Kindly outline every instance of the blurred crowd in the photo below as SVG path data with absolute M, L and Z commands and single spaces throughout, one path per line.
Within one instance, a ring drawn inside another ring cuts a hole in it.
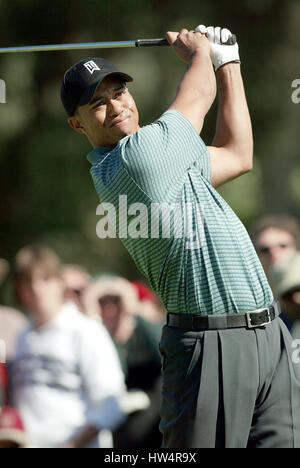
M 93 277 L 83 266 L 74 264 L 64 265 L 56 253 L 48 247 L 39 245 L 28 245 L 19 250 L 11 266 L 2 258 L 0 262 L 0 281 L 3 287 L 9 283 L 18 307 L 12 308 L 4 304 L 3 295 L 0 307 L 0 345 L 5 343 L 6 357 L 0 365 L 0 448 L 110 448 L 138 447 L 160 448 L 161 436 L 158 428 L 161 393 L 161 364 L 159 352 L 159 341 L 166 313 L 160 301 L 147 285 L 140 281 L 133 282 L 112 274 Z
M 64 265 L 53 249 L 38 245 L 27 245 L 19 251 L 11 265 L 5 259 L 0 259 L 0 285 L 10 285 L 18 307 L 8 307 L 1 294 L 0 317 L 0 344 L 5 342 L 5 362 L 0 363 L 0 448 L 55 448 L 98 448 L 160 448 L 161 436 L 158 428 L 161 399 L 161 362 L 159 352 L 159 341 L 167 313 L 158 298 L 144 282 L 133 282 L 113 274 L 93 276 L 81 265 L 73 264 Z M 298 219 L 288 215 L 264 216 L 255 222 L 250 230 L 250 235 L 275 296 L 281 302 L 282 318 L 294 338 L 300 338 L 300 225 Z
M 300 224 L 298 218 L 285 214 L 265 216 L 257 220 L 252 226 L 250 232 L 251 237 L 265 272 L 273 291 L 275 298 L 280 301 L 282 312 L 281 317 L 294 339 L 300 338 Z

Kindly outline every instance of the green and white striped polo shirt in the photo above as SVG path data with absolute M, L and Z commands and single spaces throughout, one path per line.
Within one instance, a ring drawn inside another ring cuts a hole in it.
M 274 299 L 261 265 L 245 228 L 239 219 L 210 183 L 210 160 L 207 148 L 191 123 L 179 111 L 169 110 L 153 123 L 142 128 L 134 134 L 124 138 L 114 147 L 97 148 L 87 157 L 93 165 L 91 172 L 101 203 L 105 205 L 118 235 L 141 271 L 148 279 L 153 289 L 162 300 L 169 313 L 210 314 L 242 313 L 270 305 Z

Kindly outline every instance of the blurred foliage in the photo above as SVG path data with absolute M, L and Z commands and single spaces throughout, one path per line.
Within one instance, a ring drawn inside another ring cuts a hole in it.
M 226 25 L 238 35 L 246 90 L 253 124 L 255 140 L 255 168 L 253 172 L 223 187 L 220 191 L 247 226 L 259 215 L 268 212 L 284 211 L 297 214 L 300 207 L 299 123 L 300 107 L 291 102 L 291 82 L 300 77 L 299 58 L 300 1 L 296 0 L 234 0 L 230 1 L 190 0 L 183 5 L 180 0 L 117 0 L 53 1 L 19 0 L 0 0 L 0 46 L 122 40 L 164 36 L 166 30 L 180 30 L 183 26 L 191 29 L 200 23 Z M 7 104 L 0 104 L 0 175 L 1 209 L 0 256 L 11 260 L 19 248 L 28 242 L 41 241 L 53 246 L 65 261 L 82 263 L 95 273 L 113 270 L 132 279 L 140 276 L 124 248 L 118 240 L 99 241 L 96 236 L 96 210 L 98 199 L 92 184 L 86 155 L 90 150 L 89 143 L 69 129 L 59 97 L 60 82 L 65 70 L 78 60 L 100 54 L 94 51 L 0 55 L 0 79 L 5 80 L 7 88 Z M 186 65 L 176 59 L 170 48 L 151 48 L 147 49 L 116 49 L 101 51 L 101 55 L 135 77 L 130 89 L 140 110 L 141 124 L 147 124 L 164 112 L 173 98 Z M 217 105 L 215 105 L 206 120 L 202 138 L 210 144 L 214 133 Z

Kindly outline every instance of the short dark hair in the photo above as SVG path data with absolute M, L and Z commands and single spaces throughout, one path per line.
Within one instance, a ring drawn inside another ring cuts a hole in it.
M 300 224 L 297 218 L 287 214 L 280 214 L 276 215 L 270 215 L 264 216 L 260 218 L 254 222 L 250 229 L 250 235 L 253 243 L 256 245 L 259 235 L 264 231 L 271 228 L 274 228 L 288 232 L 294 239 L 296 248 L 300 251 Z
M 27 245 L 20 250 L 16 255 L 13 265 L 13 280 L 16 285 L 21 282 L 30 282 L 37 271 L 41 273 L 45 278 L 61 278 L 61 262 L 58 256 L 51 248 L 40 245 Z

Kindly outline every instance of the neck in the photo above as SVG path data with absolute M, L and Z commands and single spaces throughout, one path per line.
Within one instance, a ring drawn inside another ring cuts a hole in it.
M 62 301 L 58 306 L 58 304 L 54 307 L 45 311 L 43 311 L 39 310 L 32 313 L 33 317 L 34 324 L 37 329 L 41 328 L 46 325 L 51 323 L 60 313 L 63 305 Z

